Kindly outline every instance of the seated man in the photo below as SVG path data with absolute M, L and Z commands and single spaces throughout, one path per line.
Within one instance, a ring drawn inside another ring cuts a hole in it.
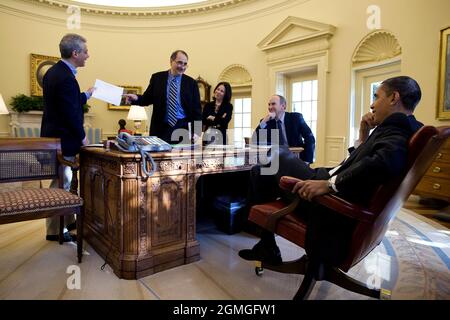
M 370 106 L 371 111 L 362 118 L 359 139 L 360 145 L 356 148 L 350 148 L 350 156 L 334 169 L 320 168 L 313 169 L 284 149 L 280 149 L 279 158 L 279 169 L 276 175 L 268 176 L 261 175 L 259 165 L 252 168 L 251 176 L 252 188 L 251 192 L 253 203 L 267 202 L 275 199 L 280 191 L 278 183 L 282 176 L 291 176 L 301 179 L 295 186 L 292 192 L 284 192 L 283 197 L 292 198 L 297 193 L 301 198 L 298 211 L 308 226 L 306 236 L 305 247 L 308 258 L 334 265 L 339 264 L 345 255 L 344 248 L 348 248 L 349 240 L 354 223 L 350 218 L 339 215 L 310 201 L 315 197 L 329 193 L 336 193 L 339 197 L 365 206 L 377 188 L 387 180 L 394 178 L 405 170 L 407 158 L 407 145 L 409 138 L 423 125 L 413 117 L 413 112 L 421 97 L 420 87 L 414 79 L 406 76 L 401 76 L 384 80 L 376 91 L 374 103 Z M 240 250 L 239 254 L 243 259 L 264 261 L 273 264 L 280 264 L 282 259 L 273 234 L 264 230 L 259 242 L 251 249 Z M 373 132 L 369 135 L 370 130 L 374 128 Z
M 286 112 L 286 99 L 280 95 L 274 95 L 270 97 L 268 104 L 268 113 L 260 122 L 253 135 L 253 141 L 257 144 L 275 144 L 275 139 L 271 134 L 271 130 L 278 130 L 278 137 L 279 145 L 287 145 L 290 147 L 303 147 L 304 151 L 299 155 L 304 162 L 312 163 L 314 158 L 315 144 L 315 139 L 311 130 L 303 118 L 302 113 L 292 112 Z

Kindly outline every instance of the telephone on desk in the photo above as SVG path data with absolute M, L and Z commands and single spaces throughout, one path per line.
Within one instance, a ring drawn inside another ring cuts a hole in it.
M 155 164 L 152 157 L 151 158 L 150 152 L 167 151 L 172 151 L 172 146 L 163 140 L 155 136 L 133 136 L 125 132 L 120 132 L 116 139 L 117 140 L 116 145 L 118 149 L 124 152 L 140 152 L 142 159 L 141 163 L 143 172 L 148 176 L 154 175 L 155 168 Z M 147 163 L 146 159 L 150 160 L 151 166 L 151 172 L 147 171 Z

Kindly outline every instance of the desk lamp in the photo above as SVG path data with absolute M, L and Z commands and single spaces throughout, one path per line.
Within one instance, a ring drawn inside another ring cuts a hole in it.
M 3 99 L 2 95 L 0 93 L 0 114 L 9 114 L 9 112 L 7 108 Z
M 129 120 L 133 120 L 134 122 L 135 130 L 135 135 L 140 135 L 138 132 L 141 126 L 143 120 L 147 120 L 147 114 L 145 108 L 140 106 L 135 105 L 131 105 L 127 118 Z

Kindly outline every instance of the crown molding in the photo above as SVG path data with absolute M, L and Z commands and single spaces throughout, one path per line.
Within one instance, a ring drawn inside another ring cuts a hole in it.
M 103 6 L 83 3 L 74 2 L 67 0 L 23 0 L 21 1 L 33 2 L 40 5 L 44 5 L 61 9 L 66 9 L 70 6 L 76 6 L 80 8 L 81 12 L 96 15 L 116 16 L 127 17 L 155 17 L 174 16 L 189 15 L 210 12 L 232 7 L 245 3 L 251 2 L 257 0 L 211 0 L 204 2 L 185 5 L 162 7 L 134 8 L 124 7 Z

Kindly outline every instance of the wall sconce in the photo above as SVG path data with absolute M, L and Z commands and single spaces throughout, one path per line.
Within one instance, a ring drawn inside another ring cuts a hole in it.
M 9 114 L 9 112 L 7 108 L 3 99 L 2 95 L 0 93 L 0 114 Z
M 141 126 L 142 122 L 148 119 L 146 111 L 147 110 L 143 107 L 135 105 L 131 105 L 127 118 L 129 120 L 133 120 L 134 122 L 135 130 L 136 128 L 135 134 L 138 135 L 138 132 Z

